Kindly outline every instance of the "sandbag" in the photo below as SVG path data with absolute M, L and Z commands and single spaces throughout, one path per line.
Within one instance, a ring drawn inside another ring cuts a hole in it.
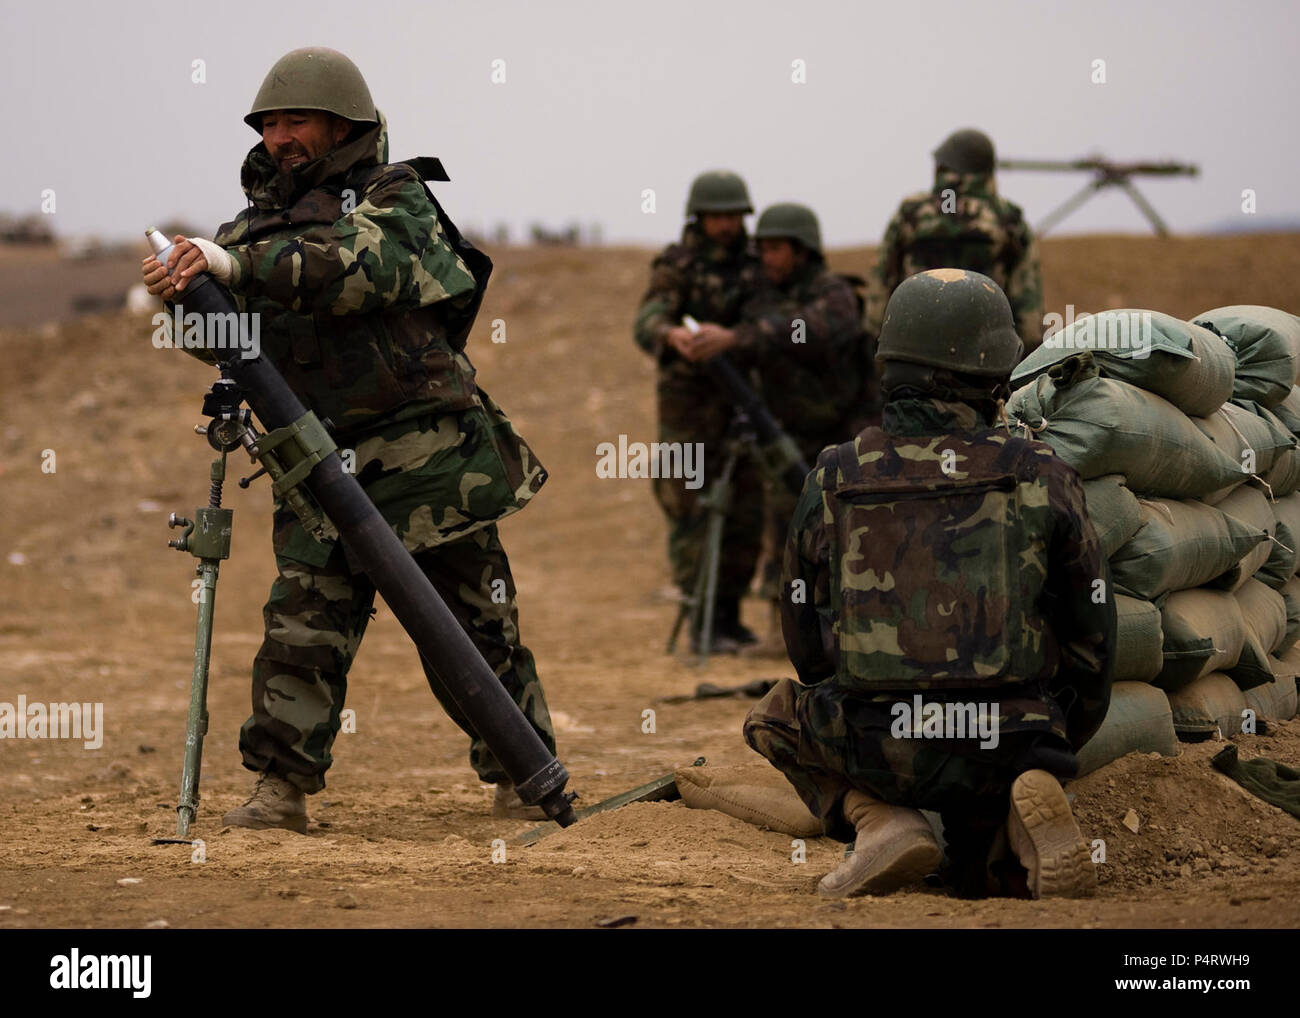
M 1163 665 L 1163 639 L 1160 609 L 1150 602 L 1115 594 L 1117 618 L 1117 636 L 1113 680 L 1118 681 L 1149 682 L 1161 672 Z
M 1275 676 L 1270 661 L 1269 642 L 1275 638 L 1275 630 L 1280 630 L 1283 638 L 1285 633 L 1285 609 L 1284 602 L 1277 607 L 1277 611 L 1261 602 L 1248 604 L 1250 593 L 1258 589 L 1253 586 L 1248 594 L 1248 602 L 1239 600 L 1246 625 L 1246 635 L 1236 664 L 1222 669 L 1243 691 L 1274 681 Z M 1276 593 L 1261 585 L 1270 595 Z M 1248 606 L 1251 613 L 1247 614 Z
M 1274 654 L 1285 647 L 1286 621 L 1286 606 L 1281 594 L 1255 579 L 1250 579 L 1235 593 L 1248 627 L 1254 634 L 1267 654 Z
M 1141 502 L 1145 524 L 1110 560 L 1112 579 L 1118 593 L 1153 601 L 1168 592 L 1202 586 L 1217 580 L 1216 585 L 1231 585 L 1240 574 L 1239 562 L 1268 537 L 1267 532 L 1198 502 L 1152 499 Z
M 1087 512 L 1102 545 L 1104 556 L 1108 558 L 1134 535 L 1143 524 L 1143 516 L 1136 496 L 1126 487 L 1124 475 L 1108 474 L 1082 482 L 1086 498 Z
M 1178 748 L 1169 701 L 1163 692 L 1143 682 L 1115 682 L 1112 687 L 1109 706 L 1102 724 L 1094 735 L 1077 753 L 1081 777 L 1130 752 L 1155 752 L 1170 756 L 1177 755 Z
M 1289 395 L 1280 403 L 1273 407 L 1272 411 L 1285 427 L 1294 434 L 1300 434 L 1300 386 L 1293 386 Z
M 1286 638 L 1284 642 L 1284 647 L 1292 646 L 1300 637 L 1300 577 L 1292 577 L 1280 591 L 1283 597 L 1286 607 L 1287 617 Z
M 1242 485 L 1215 506 L 1217 510 L 1256 530 L 1265 532 L 1268 539 L 1262 541 L 1247 552 L 1240 561 L 1235 580 L 1225 583 L 1226 589 L 1236 590 L 1253 577 L 1257 570 L 1266 564 L 1272 552 L 1276 519 L 1268 499 L 1261 490 L 1251 485 Z
M 1273 501 L 1269 504 L 1275 519 L 1275 527 L 1270 555 L 1255 577 L 1276 590 L 1282 590 L 1293 577 L 1300 562 L 1300 494 L 1293 494 Z
M 1200 741 L 1214 736 L 1217 732 L 1227 738 L 1240 732 L 1246 703 L 1244 694 L 1228 676 L 1218 672 L 1213 672 L 1196 680 L 1182 689 L 1168 694 L 1174 729 L 1178 738 L 1183 741 Z
M 1279 309 L 1255 305 L 1238 305 L 1214 309 L 1194 316 L 1191 322 L 1211 329 L 1223 337 L 1234 352 L 1236 365 L 1233 395 L 1238 398 L 1255 400 L 1269 408 L 1284 401 L 1300 377 L 1300 318 Z
M 1240 482 L 1244 478 L 1239 462 L 1216 447 L 1180 410 L 1162 398 L 1121 381 L 1099 377 L 1089 352 L 1069 357 L 1013 394 L 1007 409 L 1028 435 L 1047 443 L 1086 480 L 1116 472 L 1125 475 L 1128 486 L 1134 493 L 1173 498 L 1197 498 Z
M 1126 309 L 1083 315 L 1048 337 L 1012 371 L 1011 382 L 1015 388 L 1028 383 L 1062 360 L 1081 351 L 1090 349 L 1102 376 L 1114 378 L 1159 395 L 1190 416 L 1207 416 L 1219 408 L 1233 393 L 1236 360 L 1232 348 L 1214 332 L 1160 312 Z
M 1161 605 L 1161 622 L 1163 638 L 1163 667 L 1153 683 L 1168 692 L 1178 690 L 1204 675 L 1237 665 L 1247 636 L 1248 628 L 1239 602 L 1234 595 L 1225 591 L 1200 588 L 1176 592 L 1168 596 Z
M 1244 693 L 1247 706 L 1256 712 L 1257 717 L 1273 721 L 1286 721 L 1295 716 L 1297 711 L 1297 691 L 1295 674 L 1296 668 L 1276 658 L 1271 661 L 1276 677 L 1274 682 L 1252 688 Z
M 1229 457 L 1236 461 L 1245 476 L 1236 480 L 1228 491 L 1252 475 L 1261 476 L 1272 469 L 1280 454 L 1295 447 L 1297 439 L 1272 415 L 1266 417 L 1253 411 L 1254 403 L 1244 406 L 1227 402 L 1209 417 L 1191 419 L 1192 423 Z M 1216 505 L 1221 500 L 1220 493 L 1212 493 L 1204 497 L 1206 501 Z
M 1267 469 L 1261 469 L 1256 472 L 1268 486 L 1273 497 L 1284 497 L 1300 488 L 1300 449 L 1291 446 L 1277 450 L 1272 463 Z M 1295 436 L 1281 419 L 1269 409 L 1252 400 L 1235 399 L 1230 405 L 1243 409 L 1265 422 L 1272 433 L 1279 435 L 1286 435 L 1294 440 Z
M 824 833 L 821 822 L 813 816 L 781 772 L 766 763 L 735 766 L 679 767 L 675 772 L 676 785 L 684 802 L 691 808 L 716 810 L 758 826 L 798 837 L 817 837 Z

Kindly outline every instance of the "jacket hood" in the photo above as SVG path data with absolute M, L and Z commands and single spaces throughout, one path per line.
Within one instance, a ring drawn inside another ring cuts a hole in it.
M 376 111 L 378 122 L 351 140 L 317 158 L 282 173 L 270 156 L 264 143 L 260 142 L 248 152 L 241 168 L 241 183 L 248 201 L 259 210 L 288 208 L 304 195 L 331 178 L 343 175 L 354 168 L 382 164 L 388 161 L 388 143 L 386 119 L 382 112 Z

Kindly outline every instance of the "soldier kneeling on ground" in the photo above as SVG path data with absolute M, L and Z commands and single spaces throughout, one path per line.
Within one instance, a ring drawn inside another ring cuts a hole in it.
M 992 280 L 975 272 L 939 268 L 905 280 L 889 301 L 878 346 L 884 406 L 882 423 L 821 454 L 797 505 L 785 551 L 782 598 L 783 636 L 800 681 L 783 680 L 751 712 L 744 726 L 746 741 L 782 771 L 830 836 L 855 845 L 852 854 L 820 881 L 819 894 L 832 897 L 889 893 L 939 870 L 944 854 L 921 808 L 939 813 L 947 846 L 946 882 L 958 893 L 1077 897 L 1095 892 L 1096 872 L 1060 782 L 1078 775 L 1077 751 L 1099 728 L 1108 707 L 1117 623 L 1107 563 L 1089 518 L 1079 477 L 1046 444 L 1016 437 L 998 424 L 1009 378 L 1022 348 L 1006 296 Z

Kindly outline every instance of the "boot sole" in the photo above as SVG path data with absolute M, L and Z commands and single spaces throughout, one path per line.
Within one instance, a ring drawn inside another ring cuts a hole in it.
M 820 896 L 835 898 L 889 893 L 920 880 L 938 869 L 942 861 L 942 852 L 932 837 L 915 831 L 874 855 L 871 862 L 842 883 L 826 884 L 827 877 L 819 883 L 817 891 Z
M 1097 876 L 1088 848 L 1074 818 L 1064 791 L 1053 776 L 1043 770 L 1027 771 L 1017 778 L 1011 789 L 1011 809 L 1006 828 L 1011 846 L 1029 873 L 1029 888 L 1034 898 L 1054 897 L 1077 898 L 1092 896 L 1097 890 Z M 1030 864 L 1037 859 L 1037 868 Z
M 249 816 L 239 816 L 229 813 L 222 818 L 222 825 L 228 827 L 240 827 L 248 829 L 285 829 L 303 835 L 307 834 L 307 816 L 289 818 L 279 822 L 272 822 Z

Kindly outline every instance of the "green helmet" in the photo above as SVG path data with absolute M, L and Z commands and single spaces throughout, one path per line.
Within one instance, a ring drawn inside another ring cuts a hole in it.
M 980 131 L 973 129 L 962 129 L 950 134 L 932 154 L 936 162 L 960 173 L 992 173 L 995 166 L 995 151 L 991 139 Z
M 354 63 L 341 52 L 322 47 L 309 47 L 292 51 L 279 59 L 267 74 L 244 121 L 260 133 L 262 113 L 282 109 L 323 110 L 352 121 L 378 123 L 378 115 L 365 80 Z
M 888 302 L 878 344 L 877 361 L 904 361 L 989 378 L 1007 377 L 1020 359 L 1023 347 L 1007 297 L 995 281 L 979 273 L 955 268 L 938 268 L 910 276 L 896 289 Z
M 754 234 L 755 239 L 770 238 L 779 238 L 796 240 L 815 253 L 821 254 L 821 242 L 819 225 L 816 215 L 806 206 L 794 203 L 780 203 L 769 206 L 760 216 Z
M 745 183 L 739 175 L 729 171 L 715 170 L 702 173 L 696 177 L 691 186 L 685 213 L 691 215 L 706 212 L 733 212 L 752 213 L 753 209 Z

